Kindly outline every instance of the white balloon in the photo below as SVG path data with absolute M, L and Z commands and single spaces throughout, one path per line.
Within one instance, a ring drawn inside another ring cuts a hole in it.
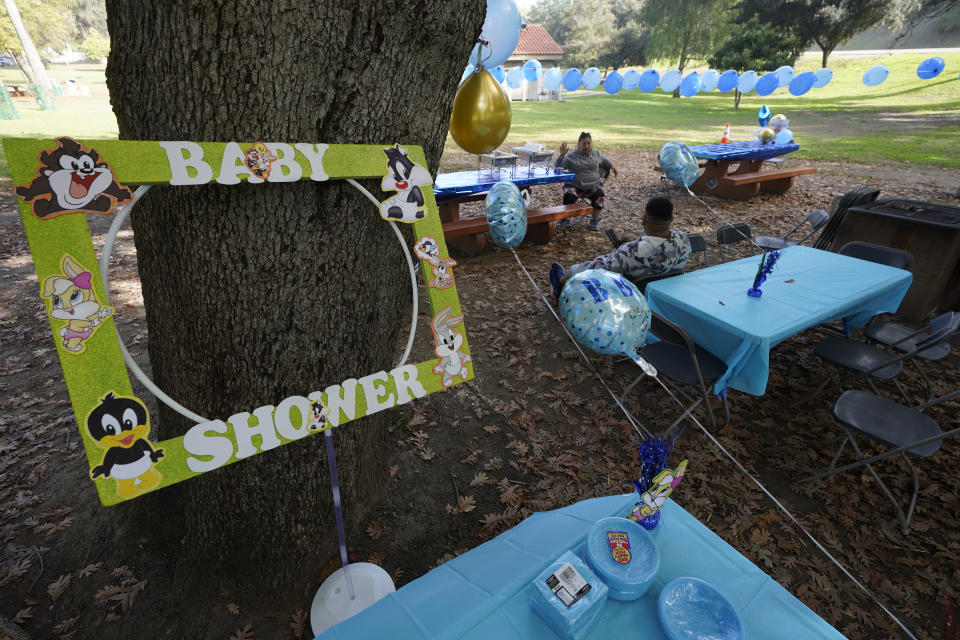
M 719 72 L 713 69 L 710 69 L 701 76 L 702 92 L 708 92 L 714 90 L 717 86 L 720 76 Z
M 683 78 L 681 71 L 675 69 L 665 72 L 660 80 L 660 87 L 662 91 L 671 93 L 678 88 Z
M 487 0 L 486 18 L 480 35 L 480 39 L 488 42 L 488 45 L 476 44 L 470 54 L 469 62 L 475 66 L 482 64 L 484 68 L 491 69 L 504 63 L 513 53 L 518 43 L 521 31 L 521 16 L 515 0 Z
M 736 86 L 741 93 L 748 93 L 753 90 L 758 80 L 758 74 L 752 70 L 748 70 L 741 75 Z
M 774 140 L 776 144 L 788 144 L 794 139 L 794 135 L 792 131 L 788 129 L 782 129 L 775 135 Z

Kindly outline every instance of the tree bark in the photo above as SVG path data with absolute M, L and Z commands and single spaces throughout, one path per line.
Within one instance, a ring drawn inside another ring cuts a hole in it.
M 136 207 L 132 218 L 150 337 L 149 350 L 154 380 L 173 398 L 208 419 L 222 418 L 392 367 L 399 356 L 394 339 L 409 320 L 401 315 L 410 293 L 403 255 L 396 238 L 371 203 L 343 181 L 284 184 L 154 188 Z M 459 77 L 484 19 L 484 0 L 428 0 L 416 3 L 218 0 L 138 2 L 107 0 L 111 51 L 106 74 L 122 139 L 267 142 L 274 141 L 388 145 L 397 142 L 424 147 L 430 171 L 436 174 Z M 182 528 L 181 571 L 203 580 L 244 580 L 276 598 L 313 581 L 324 562 L 336 555 L 336 536 L 322 438 L 313 436 L 141 498 L 147 522 L 159 518 Z M 378 498 L 386 479 L 386 426 L 396 414 L 388 411 L 335 429 L 349 541 L 366 508 Z M 182 435 L 192 424 L 163 406 L 152 435 L 158 440 Z M 376 195 L 379 181 L 364 184 Z

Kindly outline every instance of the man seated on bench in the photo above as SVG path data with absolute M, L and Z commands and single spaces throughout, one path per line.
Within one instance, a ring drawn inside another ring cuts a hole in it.
M 644 235 L 634 241 L 621 243 L 613 252 L 598 257 L 591 261 L 573 265 L 567 273 L 559 263 L 552 263 L 549 278 L 554 298 L 558 299 L 563 286 L 569 277 L 588 269 L 602 269 L 621 274 L 631 280 L 682 269 L 691 255 L 691 246 L 688 238 L 683 232 L 671 229 L 673 206 L 669 198 L 655 197 L 647 201 L 642 219 Z
M 565 183 L 563 189 L 563 205 L 575 204 L 581 198 L 588 200 L 593 208 L 592 220 L 589 227 L 593 230 L 599 230 L 599 216 L 604 204 L 604 193 L 602 189 L 603 176 L 601 171 L 617 176 L 617 171 L 611 162 L 592 147 L 592 135 L 586 131 L 579 135 L 576 151 L 567 153 L 568 146 L 566 142 L 561 143 L 558 152 L 557 164 L 576 175 L 574 183 Z M 559 226 L 565 226 L 570 220 L 566 219 L 560 221 Z

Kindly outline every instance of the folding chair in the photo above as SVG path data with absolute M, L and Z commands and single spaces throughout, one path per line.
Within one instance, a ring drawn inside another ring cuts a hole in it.
M 855 241 L 844 244 L 838 252 L 839 254 L 889 266 L 908 270 L 912 264 L 913 256 L 907 251 L 861 241 Z
M 824 209 L 815 209 L 808 216 L 790 231 L 782 237 L 760 236 L 756 237 L 755 241 L 764 251 L 768 251 L 782 249 L 786 247 L 804 243 L 825 225 L 829 219 L 829 215 Z M 793 240 L 788 237 L 800 229 L 806 223 L 811 224 L 811 230 L 799 240 Z
M 597 188 L 602 188 L 606 179 L 609 177 L 610 171 L 600 166 L 599 172 L 601 180 Z M 573 219 L 569 218 L 562 218 L 558 223 L 558 228 L 570 228 L 573 224 Z M 563 160 L 566 154 L 559 156 L 555 159 L 555 171 L 561 171 Z M 581 228 L 587 216 L 577 216 L 577 229 Z M 585 204 L 591 204 L 588 198 L 578 197 L 579 201 Z M 573 186 L 572 183 L 563 183 L 560 195 L 567 186 Z
M 927 327 L 917 330 L 892 321 L 873 321 L 864 328 L 864 335 L 868 340 L 894 349 L 901 352 L 908 352 L 916 349 L 917 343 L 931 337 Z M 940 361 L 949 354 L 951 350 L 950 342 L 944 341 L 935 346 L 917 353 L 911 360 L 926 385 L 928 397 L 932 395 L 932 387 L 930 381 L 918 360 L 933 361 Z
M 687 331 L 682 327 L 668 320 L 655 312 L 652 312 L 650 333 L 657 337 L 659 341 L 650 343 L 642 349 L 640 355 L 657 369 L 661 379 L 692 404 L 685 410 L 684 414 L 688 413 L 702 401 L 705 405 L 711 424 L 716 428 L 716 422 L 710 403 L 708 385 L 724 374 L 728 366 L 722 360 L 695 344 Z M 674 383 L 698 386 L 702 398 L 695 401 Z M 632 389 L 645 375 L 640 375 L 624 391 L 620 399 L 621 404 Z M 729 422 L 729 410 L 725 393 L 722 398 L 726 421 Z M 676 426 L 677 421 L 671 427 Z
M 926 329 L 927 337 L 914 343 L 913 348 L 898 355 L 885 349 L 845 337 L 835 336 L 826 339 L 817 344 L 814 353 L 824 362 L 842 370 L 865 377 L 872 390 L 879 395 L 873 380 L 891 380 L 899 390 L 906 403 L 910 403 L 905 390 L 896 378 L 902 368 L 903 362 L 912 358 L 921 352 L 935 348 L 955 334 L 960 326 L 960 313 L 948 312 L 931 321 Z M 810 398 L 816 397 L 830 381 L 842 389 L 843 388 L 834 376 L 831 368 L 827 368 L 828 377 Z
M 738 222 L 733 224 L 727 224 L 723 225 L 717 229 L 716 236 L 720 252 L 721 263 L 725 261 L 723 253 L 723 245 L 737 243 L 752 238 L 751 230 L 747 223 Z
M 831 203 L 829 222 L 823 229 L 813 246 L 818 249 L 829 250 L 833 243 L 845 217 L 846 211 L 850 208 L 875 201 L 881 192 L 877 189 L 872 187 L 860 187 L 849 192 L 840 197 L 835 206 Z
M 635 279 L 629 279 L 638 289 L 641 293 L 645 293 L 646 286 L 651 282 L 668 278 L 683 274 L 683 270 L 675 270 L 658 274 L 654 274 Z
M 849 390 L 844 392 L 837 401 L 832 412 L 844 429 L 845 437 L 826 471 L 804 479 L 799 482 L 808 482 L 860 467 L 865 466 L 894 506 L 904 535 L 908 535 L 910 522 L 916 502 L 919 486 L 916 470 L 909 457 L 929 457 L 937 453 L 943 440 L 960 433 L 960 427 L 943 433 L 937 422 L 920 412 L 928 408 L 960 395 L 960 389 L 927 402 L 915 408 L 910 408 L 893 401 L 863 391 Z M 911 499 L 905 512 L 873 468 L 872 463 L 899 454 L 906 463 L 911 473 L 913 484 Z M 890 447 L 886 452 L 867 458 L 856 443 L 855 432 L 860 433 L 875 441 Z M 848 441 L 859 458 L 856 462 L 837 468 L 836 464 Z
M 700 234 L 686 234 L 691 246 L 691 257 L 698 252 L 702 252 L 703 254 L 704 267 L 709 266 L 707 252 L 706 242 L 704 236 Z

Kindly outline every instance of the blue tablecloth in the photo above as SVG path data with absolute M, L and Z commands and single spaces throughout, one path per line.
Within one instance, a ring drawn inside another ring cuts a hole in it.
M 736 142 L 690 146 L 689 148 L 697 159 L 736 161 L 740 160 L 751 161 L 761 161 L 785 155 L 799 149 L 799 145 L 795 143 L 781 144 L 772 143 L 761 145 L 755 141 L 740 141 Z
M 896 312 L 913 279 L 910 272 L 804 246 L 795 246 L 783 250 L 771 276 L 762 287 L 762 298 L 747 296 L 759 263 L 759 255 L 650 283 L 645 290 L 650 308 L 685 328 L 696 343 L 728 364 L 727 372 L 714 384 L 714 393 L 728 387 L 755 395 L 764 395 L 769 372 L 769 350 L 781 341 L 819 323 L 844 318 L 850 326 L 861 326 L 877 313 Z
M 513 529 L 426 574 L 357 615 L 317 636 L 324 640 L 463 638 L 471 640 L 554 640 L 556 636 L 529 607 L 528 583 L 567 549 L 582 553 L 582 543 L 591 525 L 602 517 L 627 514 L 637 499 L 636 493 L 583 501 L 566 508 L 532 515 Z M 662 558 L 656 581 L 644 598 L 630 602 L 609 600 L 587 639 L 638 638 L 657 640 L 666 638 L 659 624 L 656 601 L 663 585 L 677 576 L 696 576 L 714 585 L 738 611 L 750 640 L 844 638 L 839 633 L 739 553 L 671 500 L 664 506 L 662 523 L 653 533 Z
M 526 166 L 518 166 L 514 176 L 509 168 L 491 172 L 489 169 L 438 174 L 434 183 L 434 193 L 438 204 L 466 196 L 487 191 L 500 180 L 508 179 L 522 189 L 527 187 L 544 184 L 567 182 L 573 182 L 576 176 L 572 173 L 563 171 L 557 173 L 553 169 L 535 165 L 531 170 Z

